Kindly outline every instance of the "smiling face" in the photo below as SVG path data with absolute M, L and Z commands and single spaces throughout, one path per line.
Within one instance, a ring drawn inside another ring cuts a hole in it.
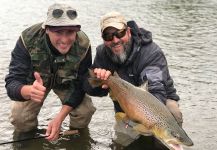
M 66 54 L 69 51 L 76 39 L 76 35 L 77 31 L 73 30 L 65 29 L 61 30 L 53 31 L 48 28 L 46 30 L 47 35 L 48 35 L 52 45 L 62 54 Z
M 114 54 L 119 55 L 123 53 L 124 51 L 124 47 L 125 49 L 124 45 L 128 43 L 131 36 L 130 31 L 129 27 L 128 29 L 127 27 L 125 32 L 123 28 L 123 30 L 119 30 L 113 27 L 109 27 L 105 29 L 103 33 L 104 35 L 108 35 L 112 36 L 112 39 L 110 41 L 106 41 L 104 38 L 104 44 L 111 49 Z M 117 34 L 122 34 L 122 37 L 118 37 Z
M 119 64 L 123 64 L 126 60 L 130 51 L 131 51 L 131 44 L 130 46 L 131 35 L 130 28 L 126 28 L 121 30 L 119 30 L 113 27 L 107 27 L 103 32 L 102 38 L 103 36 L 105 46 L 109 48 L 110 49 L 109 52 L 111 56 L 110 56 L 113 61 L 114 62 Z

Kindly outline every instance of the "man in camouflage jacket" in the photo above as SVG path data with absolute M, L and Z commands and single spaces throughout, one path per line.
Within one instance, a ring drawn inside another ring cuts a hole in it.
M 10 121 L 14 126 L 16 131 L 25 132 L 36 129 L 38 124 L 37 116 L 43 104 L 43 102 L 50 91 L 52 89 L 57 96 L 61 99 L 63 105 L 60 111 L 48 125 L 46 133 L 48 140 L 54 140 L 58 138 L 62 122 L 69 113 L 70 117 L 70 127 L 75 128 L 83 128 L 88 125 L 95 110 L 91 100 L 85 93 L 83 89 L 83 82 L 86 77 L 88 68 L 91 66 L 92 61 L 90 41 L 84 32 L 80 30 L 81 26 L 77 18 L 77 13 L 75 9 L 68 5 L 62 4 L 54 4 L 49 7 L 47 15 L 47 19 L 43 24 L 41 23 L 34 25 L 24 30 L 19 38 L 13 51 L 9 68 L 9 73 L 5 79 L 8 96 L 12 99 L 12 111 L 10 117 Z

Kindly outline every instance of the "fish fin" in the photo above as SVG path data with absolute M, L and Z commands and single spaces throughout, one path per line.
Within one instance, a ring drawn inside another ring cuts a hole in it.
M 113 76 L 118 77 L 119 77 L 118 73 L 115 71 L 113 74 Z
M 126 114 L 122 112 L 117 112 L 116 114 L 115 112 L 115 117 L 116 121 L 123 121 L 128 120 L 128 118 Z
M 148 91 L 148 79 L 147 81 L 140 85 L 140 89 L 141 88 L 146 91 Z
M 145 136 L 148 136 L 153 135 L 150 130 L 143 125 L 142 124 L 138 124 L 134 126 L 133 125 L 133 129 L 140 133 L 141 134 Z
M 109 92 L 109 96 L 113 101 L 117 101 L 114 96 L 111 90 Z

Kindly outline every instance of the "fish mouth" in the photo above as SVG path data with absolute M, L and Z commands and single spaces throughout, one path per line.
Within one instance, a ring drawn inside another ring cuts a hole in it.
M 185 132 L 182 134 L 183 133 L 179 133 L 171 131 L 172 132 L 170 132 L 172 137 L 169 139 L 168 140 L 168 144 L 179 144 L 189 146 L 193 146 L 193 141 L 189 138 Z
M 170 144 L 173 145 L 179 145 L 183 143 L 178 140 L 174 139 L 171 139 L 166 142 L 169 146 Z
M 182 146 L 178 144 L 169 144 L 169 146 L 176 150 L 183 150 Z
M 171 139 L 166 142 L 169 146 L 170 144 L 173 145 L 180 145 L 193 146 L 193 141 L 190 139 L 186 141 L 184 140 Z
M 194 146 L 193 141 L 189 140 L 191 141 L 182 142 L 187 146 L 193 146 L 193 144 Z

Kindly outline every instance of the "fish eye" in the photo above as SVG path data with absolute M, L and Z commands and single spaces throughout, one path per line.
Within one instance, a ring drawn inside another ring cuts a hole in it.
M 173 131 L 171 133 L 175 138 L 180 139 L 180 135 L 177 133 Z

